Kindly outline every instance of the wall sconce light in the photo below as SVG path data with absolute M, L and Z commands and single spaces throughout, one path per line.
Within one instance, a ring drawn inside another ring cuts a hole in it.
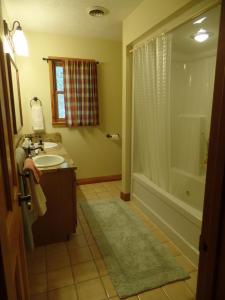
M 6 21 L 4 20 L 3 22 L 4 26 L 4 34 L 8 41 L 11 47 L 16 54 L 20 56 L 27 56 L 29 55 L 28 44 L 19 21 L 14 21 L 13 24 L 12 29 L 10 30 Z

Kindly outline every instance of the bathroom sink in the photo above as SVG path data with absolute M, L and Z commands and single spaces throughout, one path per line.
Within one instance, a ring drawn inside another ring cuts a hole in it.
M 48 149 L 57 147 L 57 143 L 51 142 L 44 142 L 44 149 Z
M 62 156 L 56 155 L 40 155 L 32 158 L 37 168 L 38 167 L 48 167 L 58 165 L 64 162 L 64 158 Z

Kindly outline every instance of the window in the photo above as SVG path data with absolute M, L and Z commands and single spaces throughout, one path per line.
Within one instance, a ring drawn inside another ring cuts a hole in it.
M 49 58 L 50 72 L 52 107 L 52 124 L 71 127 L 86 126 L 94 126 L 99 125 L 98 104 L 97 74 L 97 61 L 92 60 L 57 58 Z
M 65 107 L 64 86 L 64 62 L 62 61 L 52 60 L 48 62 L 50 63 L 50 74 L 51 88 L 52 108 L 52 122 L 54 125 L 59 124 L 64 125 L 65 123 Z

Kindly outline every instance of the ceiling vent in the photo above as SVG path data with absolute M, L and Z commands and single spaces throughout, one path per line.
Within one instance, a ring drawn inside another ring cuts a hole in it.
M 93 17 L 101 17 L 107 14 L 108 12 L 108 10 L 106 8 L 98 6 L 94 6 L 88 9 L 88 14 Z

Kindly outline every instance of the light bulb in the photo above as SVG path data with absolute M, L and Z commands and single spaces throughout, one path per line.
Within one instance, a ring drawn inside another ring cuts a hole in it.
M 201 43 L 207 40 L 212 33 L 207 32 L 205 29 L 200 29 L 196 34 L 192 36 L 193 39 L 198 42 Z
M 196 34 L 194 37 L 194 38 L 197 42 L 201 42 L 200 43 L 205 41 L 209 38 L 209 34 L 207 33 L 199 33 L 201 34 Z
M 15 49 L 16 54 L 22 56 L 28 56 L 29 54 L 28 46 L 26 38 L 22 30 L 21 29 L 17 29 L 13 35 L 12 40 L 13 38 L 13 42 Z

